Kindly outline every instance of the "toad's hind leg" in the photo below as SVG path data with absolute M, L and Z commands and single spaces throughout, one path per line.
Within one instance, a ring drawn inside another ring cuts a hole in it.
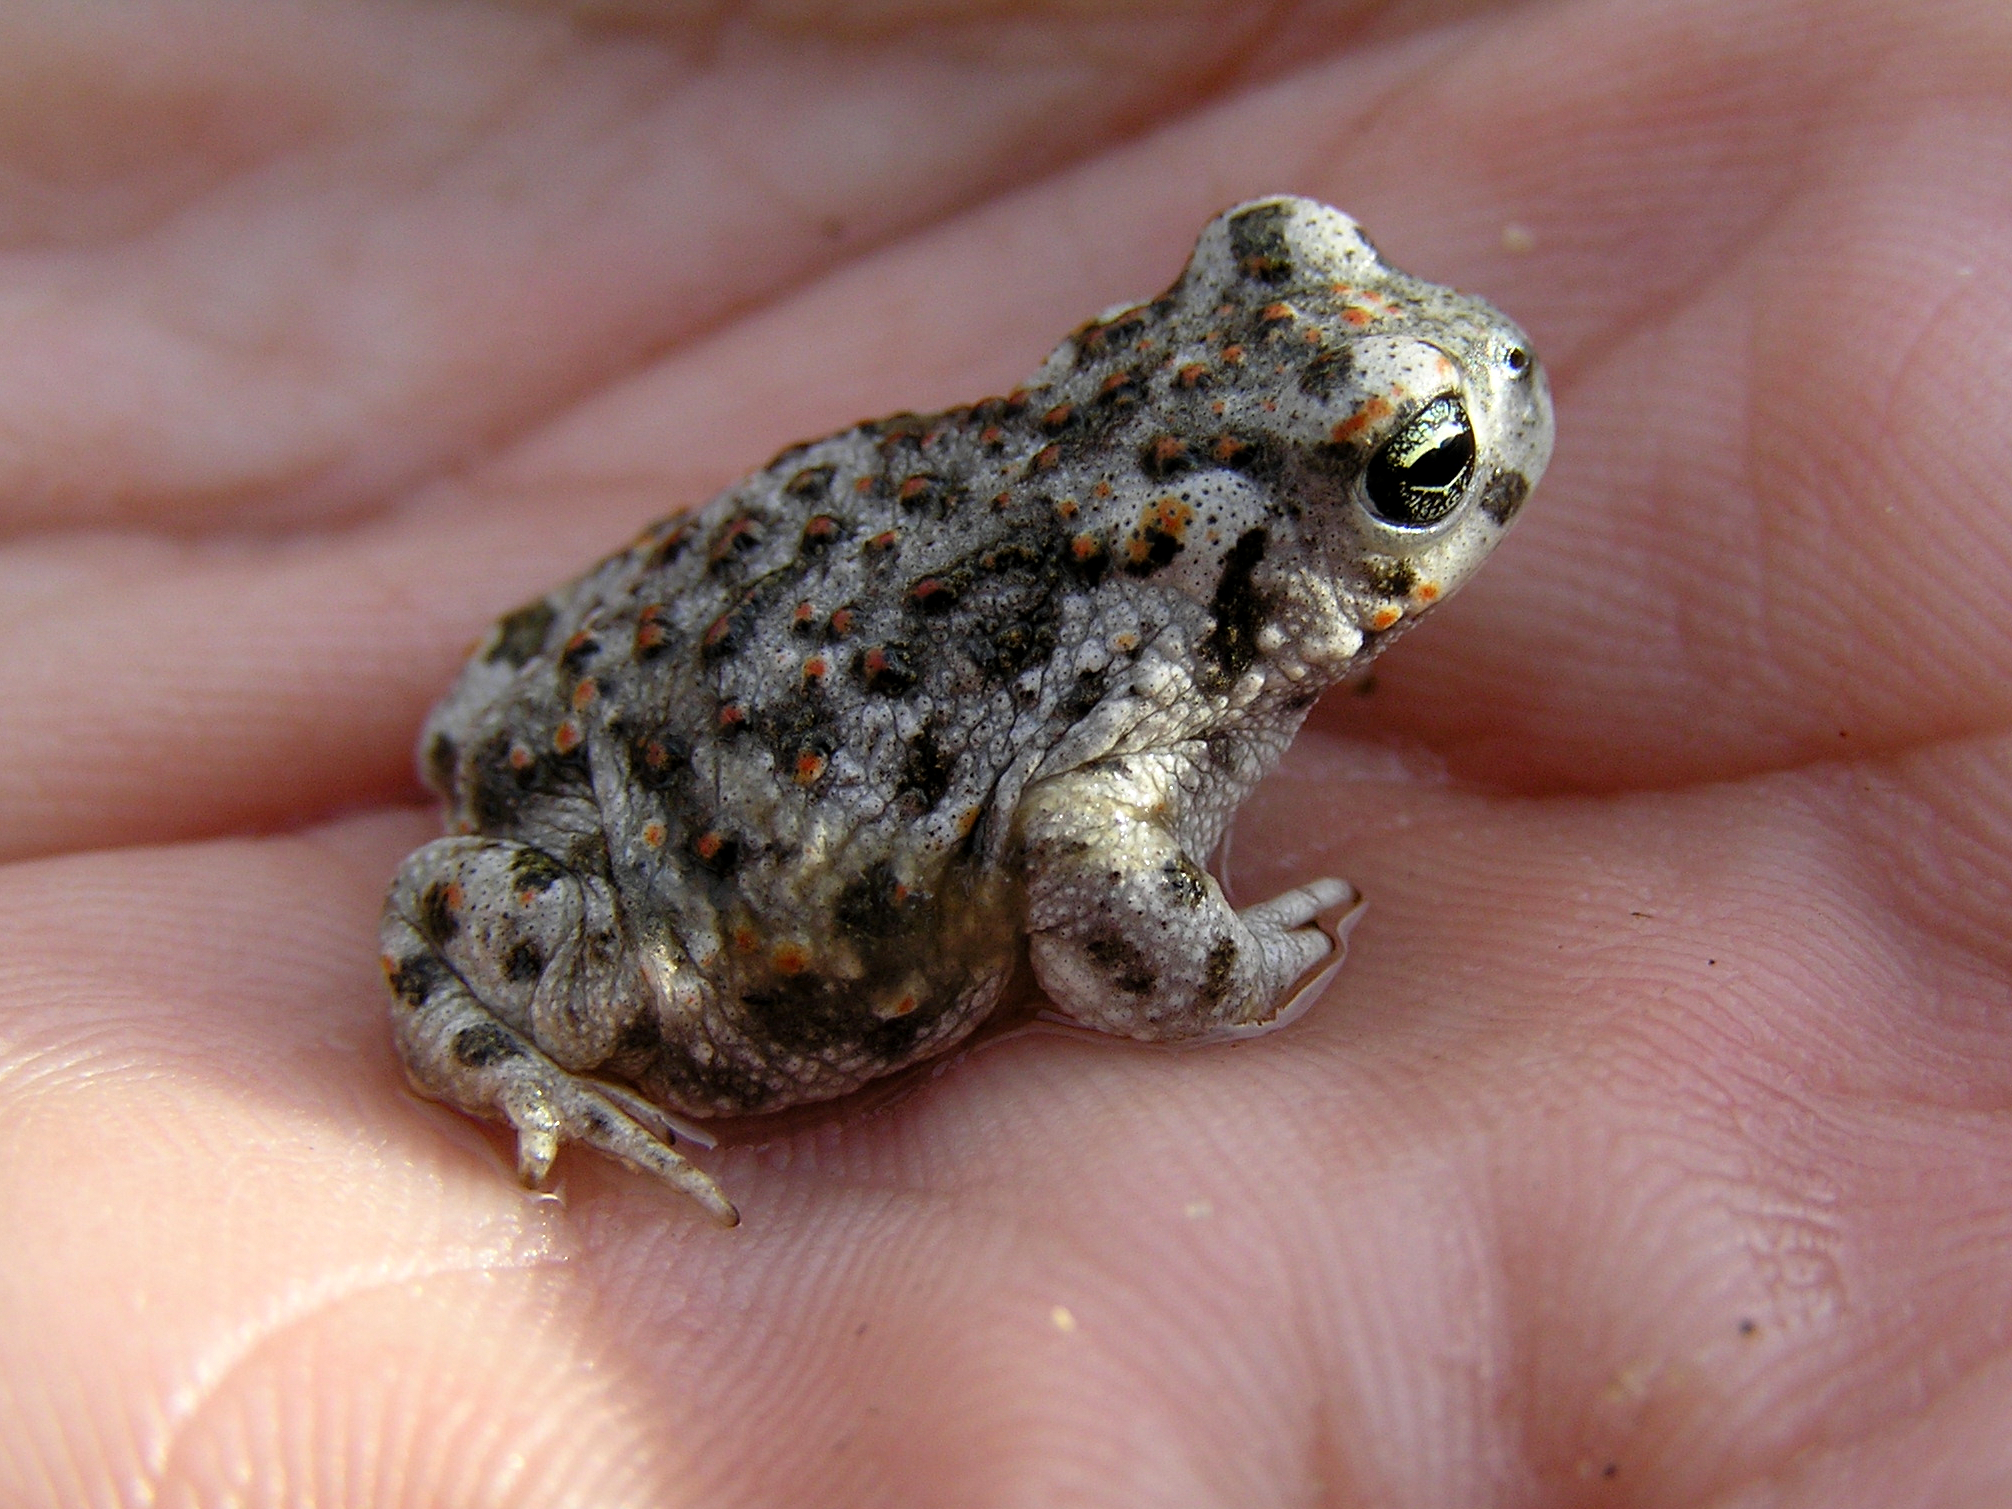
M 714 1181 L 673 1149 L 667 1124 L 646 1125 L 631 1095 L 564 1067 L 540 1046 L 534 1034 L 542 996 L 618 988 L 582 957 L 591 904 L 580 881 L 539 849 L 480 837 L 437 840 L 408 856 L 388 896 L 379 932 L 385 969 L 392 989 L 394 1036 L 409 1078 L 421 1093 L 473 1114 L 508 1123 L 518 1134 L 518 1175 L 528 1187 L 541 1186 L 563 1140 L 582 1141 L 681 1190 L 724 1225 L 738 1224 L 738 1213 Z

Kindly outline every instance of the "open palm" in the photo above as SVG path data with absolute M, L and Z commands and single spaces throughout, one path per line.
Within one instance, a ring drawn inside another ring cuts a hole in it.
M 1973 1505 L 2012 1486 L 2012 173 L 2012 14 L 1996 1 L 1261 7 L 1232 0 L 989 6 L 981 0 L 391 4 L 391 0 L 18 0 L 0 28 L 0 855 L 1 1500 L 38 1505 Z M 570 1153 L 564 1204 L 519 1194 L 494 1137 L 407 1096 L 387 1039 L 374 914 L 396 859 L 435 830 L 409 768 L 415 728 L 486 621 L 792 441 L 876 412 L 964 401 L 1010 385 L 1076 319 L 1163 286 L 1215 209 L 1272 190 L 1343 204 L 1400 267 L 1488 295 L 1531 331 L 1554 376 L 1561 439 L 1550 478 L 1477 585 L 1315 720 L 1237 825 L 1232 879 L 1245 900 L 1324 872 L 1349 875 L 1372 899 L 1347 970 L 1299 1026 L 1242 1047 L 1175 1052 L 1031 1033 L 966 1056 L 889 1108 L 794 1127 L 712 1158 L 747 1217 L 729 1234 L 645 1179 Z

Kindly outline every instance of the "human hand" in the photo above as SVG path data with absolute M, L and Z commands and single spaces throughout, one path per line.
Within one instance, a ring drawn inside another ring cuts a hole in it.
M 161 0 L 111 10 L 29 0 L 2 21 L 0 503 L 0 1094 L 11 1246 L 0 1289 L 0 1497 L 13 1504 L 555 1505 L 1975 1504 L 2005 1490 L 2012 945 L 2012 436 L 2012 18 L 1991 4 L 1734 3 L 1368 10 L 806 5 L 728 14 L 621 0 L 580 6 Z M 407 1095 L 387 1040 L 374 918 L 396 859 L 435 830 L 409 768 L 417 724 L 487 620 L 795 440 L 879 411 L 940 406 L 1010 386 L 1076 318 L 1163 286 L 1215 209 L 1271 190 L 1310 193 L 1356 213 L 1399 267 L 1485 293 L 1533 333 L 1559 398 L 1554 468 L 1489 569 L 1356 692 L 1334 694 L 1237 825 L 1234 881 L 1245 899 L 1335 872 L 1372 898 L 1347 968 L 1303 1022 L 1253 1044 L 1181 1052 L 1029 1034 L 972 1053 L 895 1105 L 712 1158 L 746 1217 L 732 1234 L 621 1168 L 570 1152 L 563 1206 L 515 1190 L 501 1139 Z

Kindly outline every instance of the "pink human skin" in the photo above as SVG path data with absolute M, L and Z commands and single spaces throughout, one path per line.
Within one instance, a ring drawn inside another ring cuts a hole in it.
M 1999 3 L 1590 3 L 1430 11 L 825 6 L 716 14 L 620 6 L 24 2 L 0 21 L 0 510 L 0 1102 L 8 1256 L 0 1268 L 0 1503 L 19 1504 L 616 1505 L 1974 1505 L 2004 1495 L 2012 1237 L 2012 509 L 2012 18 Z M 385 1035 L 374 931 L 386 877 L 437 825 L 409 769 L 411 735 L 483 626 L 680 502 L 697 501 L 793 439 L 1010 385 L 1070 320 L 1166 283 L 1215 209 L 1280 189 L 1347 205 L 1396 264 L 1513 310 L 1551 371 L 1560 442 L 1541 494 L 1474 584 L 1378 666 L 1373 690 L 1332 694 L 1237 824 L 1232 878 L 1245 900 L 1342 873 L 1373 899 L 1332 989 L 1287 1033 L 1188 1052 L 1031 1033 L 971 1055 L 886 1109 L 792 1128 L 712 1158 L 747 1219 L 723 1233 L 635 1174 L 569 1154 L 560 1204 L 515 1189 L 502 1140 L 409 1096 Z

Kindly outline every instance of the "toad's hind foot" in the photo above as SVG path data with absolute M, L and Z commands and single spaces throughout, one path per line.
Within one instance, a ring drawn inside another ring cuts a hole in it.
M 562 1141 L 580 1141 L 670 1185 L 695 1200 L 721 1225 L 737 1226 L 740 1214 L 714 1180 L 670 1147 L 668 1130 L 660 1135 L 624 1109 L 616 1098 L 591 1083 L 566 1073 L 528 1047 L 524 1058 L 512 1061 L 495 1101 L 496 1108 L 518 1133 L 518 1176 L 528 1189 L 543 1187 Z
M 676 1135 L 660 1119 L 654 1129 L 626 1107 L 627 1094 L 569 1072 L 483 1008 L 454 973 L 443 965 L 416 972 L 410 963 L 392 967 L 397 1037 L 411 1080 L 421 1093 L 481 1116 L 510 1124 L 518 1135 L 518 1175 L 527 1188 L 542 1188 L 562 1142 L 583 1142 L 683 1192 L 723 1226 L 738 1225 L 739 1213 L 716 1182 L 670 1146 Z

